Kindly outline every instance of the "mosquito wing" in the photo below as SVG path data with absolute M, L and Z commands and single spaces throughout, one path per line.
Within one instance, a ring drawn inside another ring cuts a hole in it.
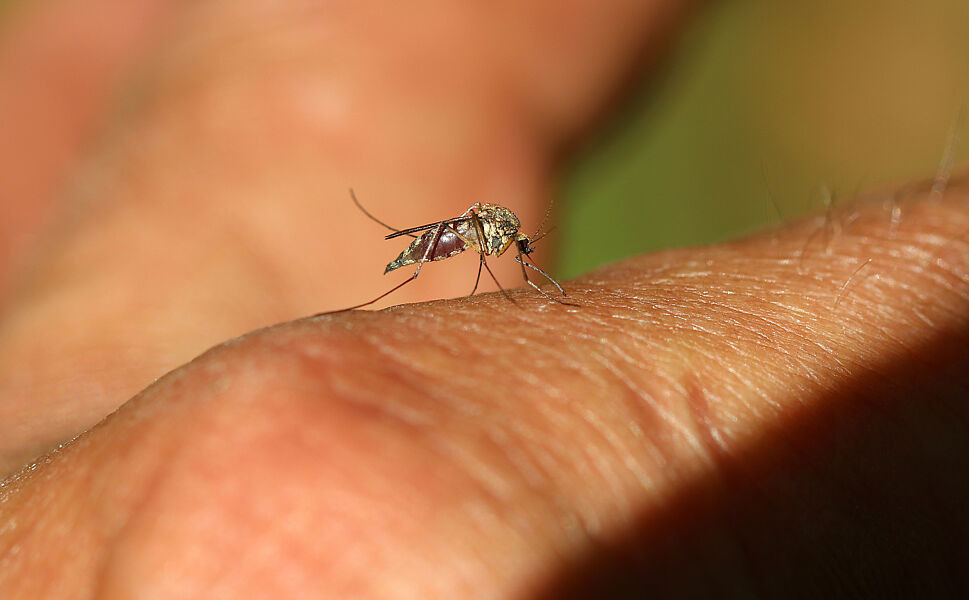
M 463 219 L 453 221 L 436 223 L 430 226 L 431 228 L 418 237 L 394 260 L 388 264 L 385 270 L 385 274 L 401 267 L 417 263 L 425 259 L 429 261 L 443 260 L 459 254 L 469 248 L 476 249 L 476 244 L 468 244 L 474 237 L 473 227 L 470 219 Z

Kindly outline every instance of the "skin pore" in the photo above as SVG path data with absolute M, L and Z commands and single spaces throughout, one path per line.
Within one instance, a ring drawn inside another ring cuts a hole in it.
M 969 530 L 969 443 L 966 370 L 969 329 L 969 180 L 957 174 L 939 198 L 926 183 L 873 194 L 834 212 L 715 246 L 667 251 L 614 263 L 564 284 L 578 308 L 552 304 L 528 288 L 510 289 L 518 308 L 498 294 L 299 319 L 374 296 L 373 279 L 389 258 L 379 233 L 345 198 L 349 180 L 370 210 L 400 227 L 410 215 L 457 215 L 475 200 L 513 206 L 525 225 L 540 222 L 556 152 L 592 119 L 636 62 L 652 56 L 684 7 L 669 3 L 515 3 L 485 9 L 430 2 L 421 9 L 299 3 L 207 2 L 179 10 L 135 72 L 95 148 L 78 147 L 59 217 L 10 283 L 0 333 L 0 463 L 9 475 L 0 489 L 0 595 L 6 598 L 118 596 L 543 597 L 662 594 L 805 595 L 954 592 L 967 583 L 955 558 Z M 467 293 L 475 256 L 403 288 L 394 303 Z M 501 282 L 519 281 L 518 265 L 509 259 L 490 262 Z

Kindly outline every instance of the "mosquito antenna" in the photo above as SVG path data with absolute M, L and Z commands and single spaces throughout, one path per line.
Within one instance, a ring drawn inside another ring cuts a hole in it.
M 349 192 L 352 200 L 359 210 L 361 210 L 367 217 L 386 228 L 392 231 L 399 233 L 399 230 L 385 223 L 377 218 L 367 211 L 357 199 L 355 195 L 354 190 L 350 187 Z M 417 236 L 410 234 L 406 234 L 416 238 Z
M 536 233 L 537 235 L 529 240 L 529 245 L 533 246 L 539 241 L 554 231 L 558 227 L 553 225 L 549 230 L 544 232 L 539 235 Z
M 535 233 L 532 237 L 533 239 L 541 233 L 549 218 L 551 213 L 552 207 L 554 200 L 554 196 L 550 197 L 548 206 L 545 214 L 540 224 Z

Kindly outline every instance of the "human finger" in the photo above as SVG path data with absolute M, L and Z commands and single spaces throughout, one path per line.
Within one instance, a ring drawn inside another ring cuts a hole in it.
M 671 251 L 624 261 L 565 284 L 579 308 L 551 304 L 527 289 L 515 292 L 518 307 L 497 295 L 304 320 L 260 332 L 215 350 L 152 387 L 96 429 L 6 485 L 4 547 L 12 558 L 5 585 L 38 594 L 54 581 L 25 576 L 49 562 L 68 571 L 61 583 L 97 570 L 103 589 L 129 594 L 140 589 L 196 589 L 296 594 L 309 589 L 359 597 L 398 595 L 469 597 L 667 593 L 671 595 L 752 594 L 810 590 L 824 596 L 849 588 L 867 596 L 914 588 L 947 591 L 966 584 L 954 562 L 969 526 L 960 508 L 969 497 L 966 387 L 968 186 L 962 180 L 937 199 L 926 187 L 878 196 L 836 213 L 717 246 Z M 86 542 L 82 553 L 59 541 L 68 531 Z

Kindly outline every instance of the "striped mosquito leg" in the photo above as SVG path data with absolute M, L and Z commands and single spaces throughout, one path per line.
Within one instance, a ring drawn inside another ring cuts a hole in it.
M 521 265 L 522 274 L 525 281 L 543 296 L 548 299 L 557 303 L 569 306 L 578 306 L 578 305 L 556 298 L 548 294 L 532 281 L 529 278 L 525 267 L 531 268 L 540 273 L 556 286 L 556 287 L 564 296 L 568 296 L 558 283 L 538 267 L 528 264 L 521 260 L 520 256 L 514 256 L 515 260 Z

